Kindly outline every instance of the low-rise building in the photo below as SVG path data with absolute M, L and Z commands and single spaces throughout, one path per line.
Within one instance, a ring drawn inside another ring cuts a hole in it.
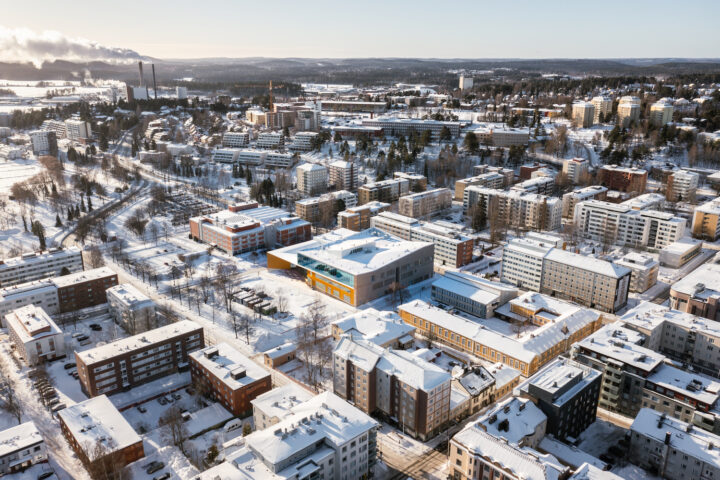
M 415 328 L 403 322 L 396 313 L 387 311 L 378 311 L 372 308 L 368 308 L 349 315 L 331 323 L 331 332 L 334 340 L 339 341 L 343 335 L 348 335 L 352 338 L 360 338 L 376 344 L 384 348 L 405 349 L 414 343 L 413 336 Z
M 503 128 L 487 127 L 481 127 L 473 131 L 477 138 L 479 143 L 487 145 L 491 145 L 499 147 L 508 148 L 511 146 L 518 146 L 527 145 L 530 137 L 528 129 L 504 127 Z
M 535 176 L 512 186 L 510 190 L 519 192 L 549 195 L 554 194 L 555 183 L 554 178 L 550 176 Z
M 679 268 L 687 263 L 701 253 L 703 241 L 687 238 L 683 238 L 666 246 L 660 250 L 659 260 L 660 265 L 675 268 Z
M 495 380 L 494 397 L 495 400 L 500 400 L 513 393 L 514 389 L 518 386 L 522 377 L 522 373 L 519 371 L 501 362 L 497 362 L 489 367 L 488 370 Z
M 222 145 L 225 147 L 238 148 L 243 147 L 247 147 L 249 144 L 249 132 L 224 132 L 222 140 Z
M 613 263 L 627 268 L 631 270 L 630 287 L 630 291 L 640 293 L 644 292 L 657 283 L 657 279 L 659 270 L 659 263 L 650 256 L 641 254 L 636 252 L 630 252 L 618 260 Z
M 560 358 L 545 367 L 527 380 L 518 388 L 520 395 L 531 399 L 547 417 L 547 425 L 546 432 L 559 439 L 564 440 L 569 437 L 577 438 L 587 427 L 595 421 L 602 376 L 599 372 L 589 367 L 565 358 Z
M 74 273 L 83 270 L 82 251 L 74 246 L 66 249 L 54 248 L 44 251 L 40 251 L 32 253 L 27 253 L 16 257 L 0 260 L 0 287 L 6 287 L 57 276 L 68 273 Z
M 317 132 L 306 131 L 302 131 L 295 134 L 289 147 L 293 151 L 311 151 L 315 146 L 317 139 L 319 135 Z
M 268 132 L 263 132 L 258 135 L 256 142 L 256 147 L 263 149 L 273 149 L 282 148 L 284 145 L 284 137 L 282 133 Z M 266 120 L 267 118 L 267 112 L 266 114 Z
M 106 291 L 110 313 L 113 317 L 115 322 L 123 327 L 126 331 L 132 335 L 155 328 L 157 325 L 155 313 L 155 302 L 141 292 L 131 284 L 122 284 L 110 288 Z
M 357 198 L 354 194 L 346 190 L 341 190 L 328 193 L 320 196 L 301 199 L 295 202 L 295 212 L 298 217 L 313 224 L 322 223 L 326 225 L 335 221 L 336 214 L 348 207 L 351 208 L 356 206 Z
M 31 366 L 64 357 L 65 353 L 64 335 L 57 325 L 43 309 L 32 304 L 16 309 L 5 317 L 5 324 L 8 330 L 9 338 L 16 351 L 27 364 Z
M 448 271 L 432 284 L 431 291 L 432 299 L 437 302 L 448 305 L 480 318 L 489 318 L 493 316 L 495 309 L 518 296 L 518 289 L 499 282 L 495 282 L 479 277 L 465 273 Z
M 452 206 L 452 192 L 446 188 L 439 188 L 422 192 L 407 195 L 399 198 L 398 209 L 399 214 L 414 218 L 423 218 L 432 216 Z
M 340 228 L 307 242 L 275 250 L 268 252 L 268 267 L 278 269 L 300 268 L 306 272 L 306 283 L 314 289 L 327 294 L 353 306 L 360 305 L 396 290 L 430 278 L 433 273 L 433 263 L 434 247 L 431 242 L 408 241 L 399 239 L 373 228 L 360 232 L 356 232 Z
M 142 438 L 135 431 L 123 416 L 105 395 L 101 395 L 70 406 L 58 412 L 58 418 L 62 432 L 72 448 L 83 462 L 91 468 L 98 463 L 104 466 L 103 471 L 116 471 L 145 456 Z
M 694 429 L 685 422 L 672 418 L 648 408 L 643 408 L 638 413 L 630 428 L 631 433 L 629 458 L 636 464 L 644 468 L 657 473 L 662 479 L 675 480 L 715 478 L 720 476 L 720 451 L 717 447 L 720 443 L 720 436 L 705 431 Z
M 188 368 L 189 353 L 204 347 L 203 328 L 194 322 L 185 320 L 87 350 L 75 353 L 78 374 L 83 392 L 90 397 L 105 394 L 112 394 Z
M 288 384 L 272 389 L 255 397 L 251 402 L 253 410 L 253 424 L 255 430 L 264 430 L 276 424 L 287 416 L 292 415 L 294 408 L 309 400 L 314 396 L 311 392 L 293 382 L 289 382 Z
M 430 132 L 434 140 L 438 140 L 441 133 L 445 130 L 454 138 L 458 137 L 460 133 L 461 123 L 448 121 L 427 120 L 391 117 L 382 117 L 371 119 L 362 119 L 362 127 L 378 127 L 382 128 L 384 133 L 389 136 L 406 136 L 412 132 L 420 134 L 426 131 Z
M 108 267 L 101 267 L 91 270 L 87 270 L 53 278 L 50 281 L 57 290 L 58 306 L 59 313 L 64 313 L 102 304 L 107 302 L 106 290 L 118 284 L 118 275 Z
M 13 474 L 21 472 L 35 464 L 48 462 L 47 450 L 43 438 L 32 420 L 6 429 L 0 432 L 0 476 L 7 474 Z
M 294 342 L 287 342 L 263 352 L 263 363 L 269 368 L 275 368 L 284 364 L 290 362 L 296 358 L 297 346 Z
M 221 343 L 207 347 L 189 353 L 190 371 L 194 385 L 206 392 L 235 416 L 246 417 L 252 413 L 252 406 L 250 402 L 259 395 L 271 390 L 272 386 L 270 373 L 226 343 Z
M 393 172 L 393 179 L 404 179 L 408 180 L 409 184 L 409 190 L 413 192 L 421 192 L 426 190 L 427 186 L 427 178 L 423 175 L 417 173 L 405 172 L 399 171 L 401 172 Z
M 511 397 L 487 411 L 474 422 L 474 427 L 479 428 L 497 438 L 504 438 L 508 443 L 523 447 L 536 448 L 546 434 L 548 423 L 548 418 L 531 400 L 517 397 Z
M 460 419 L 476 413 L 488 405 L 495 400 L 495 379 L 486 368 L 480 365 L 475 365 L 464 367 L 455 367 L 452 372 L 451 399 L 451 418 Z
M 670 308 L 714 320 L 720 320 L 720 263 L 713 262 L 702 265 L 671 286 L 670 291 Z

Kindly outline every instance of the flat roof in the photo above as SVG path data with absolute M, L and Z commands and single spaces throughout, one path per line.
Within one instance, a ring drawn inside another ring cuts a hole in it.
M 285 385 L 275 388 L 256 397 L 255 399 L 251 400 L 251 404 L 270 418 L 276 418 L 280 419 L 292 413 L 292 409 L 302 403 L 307 401 L 312 398 L 314 394 L 294 383 L 295 382 L 291 382 Z
M 720 383 L 710 378 L 699 374 L 688 372 L 667 364 L 662 364 L 645 379 L 670 391 L 678 392 L 687 397 L 710 406 L 714 405 L 718 398 L 720 391 Z
M 517 397 L 511 397 L 487 411 L 477 419 L 476 425 L 481 425 L 484 430 L 497 437 L 505 438 L 511 443 L 520 444 L 522 440 L 533 435 L 543 423 L 547 422 L 547 415 L 529 399 L 524 399 Z
M 630 273 L 628 268 L 595 258 L 567 251 L 560 249 L 554 248 L 546 255 L 545 259 L 568 265 L 572 265 L 581 269 L 602 275 L 615 278 L 619 278 Z
M 671 286 L 671 290 L 691 296 L 693 298 L 707 298 L 720 296 L 720 264 L 714 263 L 707 263 L 702 265 Z
M 379 311 L 373 308 L 368 308 L 349 315 L 331 323 L 345 333 L 349 333 L 352 335 L 356 332 L 364 339 L 379 345 L 383 345 L 394 340 L 398 340 L 407 335 L 412 335 L 416 329 L 412 326 L 402 321 L 397 313 L 389 311 Z
M 69 274 L 64 276 L 60 276 L 52 278 L 51 281 L 57 288 L 61 288 L 76 284 L 95 280 L 116 275 L 116 273 L 108 267 L 102 267 L 94 269 L 87 270 Z
M 63 333 L 49 315 L 40 307 L 30 304 L 19 308 L 10 313 L 5 316 L 6 325 L 14 331 L 23 343 L 49 336 L 60 335 Z M 47 331 L 40 331 L 47 329 Z
M 44 441 L 32 420 L 18 425 L 11 427 L 0 432 L 0 457 L 2 457 Z
M 66 249 L 52 249 L 30 253 L 23 254 L 18 256 L 0 260 L 0 270 L 14 267 L 19 265 L 46 262 L 58 258 L 72 256 L 81 256 L 81 251 L 77 246 L 72 246 Z
M 640 370 L 648 372 L 652 371 L 665 360 L 664 355 L 639 345 L 645 338 L 643 334 L 615 324 L 608 324 L 576 344 L 578 346 L 624 363 Z
M 188 355 L 195 361 L 206 369 L 220 381 L 233 391 L 250 384 L 270 376 L 270 373 L 254 361 L 244 355 L 228 344 L 223 342 L 213 346 L 209 346 L 191 353 Z
M 108 453 L 120 450 L 143 441 L 141 438 L 105 395 L 100 395 L 68 407 L 58 412 L 59 416 L 77 442 L 91 460 L 94 459 L 94 445 L 99 441 L 104 445 Z
M 128 353 L 145 348 L 172 338 L 192 332 L 197 331 L 202 331 L 202 327 L 193 321 L 188 320 L 184 320 L 179 322 L 174 323 L 139 334 L 118 340 L 114 342 L 76 353 L 77 356 L 87 365 L 91 365 L 108 359 L 124 353 Z
M 141 292 L 131 284 L 127 283 L 117 285 L 106 290 L 106 294 L 112 294 L 126 305 L 134 305 L 146 302 L 154 303 L 151 299 Z

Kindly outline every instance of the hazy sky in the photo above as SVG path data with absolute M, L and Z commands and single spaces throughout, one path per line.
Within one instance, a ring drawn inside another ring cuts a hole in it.
M 106 1 L 6 0 L 0 25 L 9 28 L 27 28 L 37 32 L 55 30 L 69 37 L 81 37 L 107 46 L 133 49 L 144 55 L 162 58 L 233 57 L 261 56 L 284 57 L 360 57 L 525 58 L 720 57 L 720 0 L 714 0 L 533 1 L 519 0 L 490 1 L 416 0 L 327 1 L 155 0 L 110 2 Z

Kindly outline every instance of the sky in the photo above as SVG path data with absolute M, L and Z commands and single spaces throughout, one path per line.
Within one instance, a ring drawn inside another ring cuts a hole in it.
M 720 58 L 720 0 L 670 0 L 542 1 L 516 0 L 493 1 L 435 0 L 291 1 L 199 0 L 124 0 L 120 2 L 77 0 L 61 2 L 54 0 L 2 0 L 7 4 L 0 21 L 5 30 L 28 29 L 26 37 L 52 31 L 73 39 L 87 39 L 103 46 L 130 49 L 143 55 L 162 59 L 222 57 L 301 57 L 324 58 L 375 57 L 462 58 L 628 58 L 651 57 Z M 22 45 L 13 51 L 22 57 Z M 0 48 L 3 33 L 0 27 Z M 6 53 L 14 50 L 5 46 Z

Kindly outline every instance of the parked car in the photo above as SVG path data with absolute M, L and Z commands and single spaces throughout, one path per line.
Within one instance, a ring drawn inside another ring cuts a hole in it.
M 155 461 L 150 464 L 151 465 L 147 468 L 146 473 L 148 474 L 152 474 L 164 468 L 164 463 Z
M 66 363 L 63 368 L 67 370 L 71 369 L 76 367 L 76 363 L 72 362 L 68 363 Z
M 138 407 L 137 405 L 137 410 L 141 413 L 146 413 L 147 411 L 148 410 L 144 407 L 140 405 Z
M 170 478 L 171 476 L 171 474 L 166 472 L 166 473 L 163 474 L 159 476 L 153 477 L 153 480 L 166 480 Z
M 80 342 L 90 339 L 89 338 L 89 336 L 88 336 L 84 334 L 81 335 L 75 338 Z
M 94 323 L 89 325 L 89 328 L 94 331 L 101 331 L 102 329 L 102 327 L 98 324 L 97 324 Z
M 72 334 L 72 338 L 77 338 L 81 336 L 84 336 L 85 334 L 81 332 L 76 332 Z
M 55 473 L 51 471 L 49 472 L 44 472 L 37 476 L 37 480 L 43 480 L 47 479 L 55 474 Z
M 176 393 L 172 393 L 172 397 L 176 400 L 181 400 L 182 398 L 182 397 L 179 393 L 175 392 Z
M 66 405 L 63 403 L 59 403 L 51 408 L 51 412 L 55 413 L 66 408 Z

